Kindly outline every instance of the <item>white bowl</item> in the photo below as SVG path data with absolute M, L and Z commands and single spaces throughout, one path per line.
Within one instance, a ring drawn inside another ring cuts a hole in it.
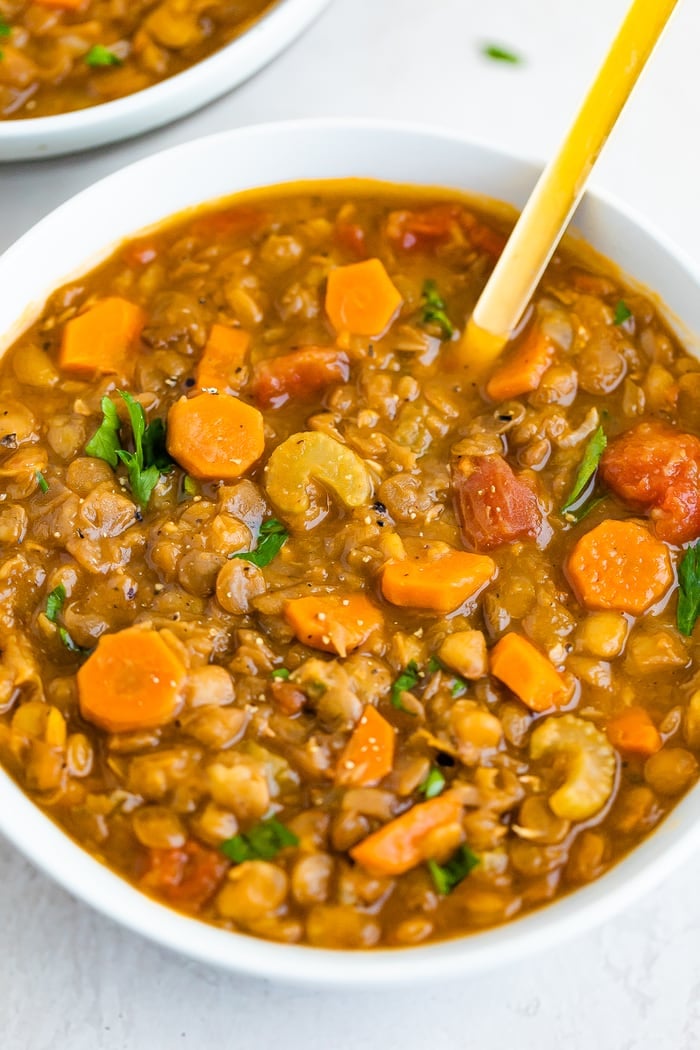
M 258 71 L 293 42 L 328 4 L 331 0 L 277 0 L 273 7 L 239 37 L 217 52 L 179 74 L 129 96 L 88 108 L 54 116 L 15 120 L 0 120 L 0 162 L 37 159 L 89 149 L 137 135 L 184 116 L 234 88 Z
M 412 127 L 361 122 L 303 122 L 245 128 L 190 143 L 138 162 L 74 197 L 34 227 L 0 258 L 0 333 L 18 333 L 39 310 L 47 294 L 67 278 L 92 266 L 122 239 L 187 207 L 244 189 L 293 180 L 358 176 L 463 189 L 522 205 L 539 172 L 536 165 L 446 133 Z M 89 856 L 36 808 L 4 773 L 0 773 L 0 829 L 22 852 L 68 890 L 127 927 L 179 952 L 236 971 L 300 983 L 348 987 L 388 985 L 475 973 L 532 954 L 605 919 L 671 873 L 700 843 L 700 788 L 692 791 L 653 835 L 601 879 L 542 909 L 501 927 L 440 944 L 405 949 L 362 952 L 332 951 L 271 943 L 228 932 L 176 913 L 149 899 Z M 604 196 L 590 193 L 578 211 L 577 226 L 596 247 L 657 292 L 689 330 L 700 331 L 700 272 L 660 234 Z

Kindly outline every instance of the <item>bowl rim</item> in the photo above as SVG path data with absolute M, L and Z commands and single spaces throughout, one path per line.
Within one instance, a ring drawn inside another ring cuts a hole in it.
M 229 92 L 259 71 L 295 40 L 332 0 L 273 0 L 270 7 L 264 10 L 247 29 L 224 46 L 179 72 L 131 94 L 83 108 L 46 116 L 0 119 L 0 150 L 16 147 L 18 151 L 29 150 L 37 141 L 47 144 L 31 153 L 18 152 L 16 159 L 40 159 L 76 151 L 82 151 L 142 134 L 150 129 L 180 118 Z M 59 141 L 76 133 L 81 133 L 80 143 L 56 150 Z M 132 130 L 115 130 L 113 134 L 105 134 L 105 128 L 123 127 L 131 121 L 140 121 Z M 13 162 L 15 158 L 7 152 L 0 162 Z M 240 67 L 245 70 L 240 77 L 231 71 Z M 95 133 L 95 142 L 84 141 L 91 133 Z
M 502 926 L 452 940 L 407 948 L 376 948 L 369 951 L 334 950 L 276 943 L 230 932 L 176 912 L 145 895 L 102 864 L 67 835 L 28 798 L 4 770 L 0 769 L 0 831 L 31 861 L 74 896 L 85 901 L 107 917 L 161 945 L 199 961 L 244 974 L 301 985 L 354 988 L 385 987 L 475 974 L 519 960 L 592 929 L 659 883 L 700 847 L 700 785 L 690 791 L 651 835 L 598 880 Z M 191 151 L 216 152 L 220 144 L 282 135 L 341 136 L 408 136 L 424 149 L 432 142 L 448 142 L 514 169 L 541 169 L 541 165 L 513 151 L 497 148 L 464 135 L 408 122 L 355 119 L 326 119 L 277 122 L 250 126 L 197 139 L 145 157 L 84 189 L 36 224 L 0 257 L 0 271 L 11 271 L 13 258 L 47 235 L 60 217 L 75 215 L 91 197 L 107 196 L 128 173 L 135 174 L 155 166 L 165 168 Z M 623 218 L 655 241 L 660 250 L 685 271 L 695 288 L 700 286 L 700 267 L 667 237 L 608 192 L 589 190 L 586 198 Z M 137 236 L 138 226 L 123 236 Z M 94 264 L 86 258 L 86 270 Z

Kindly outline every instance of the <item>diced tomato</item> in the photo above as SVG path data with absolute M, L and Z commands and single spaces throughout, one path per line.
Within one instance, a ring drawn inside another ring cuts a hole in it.
M 653 521 L 657 538 L 678 545 L 700 537 L 700 440 L 695 436 L 680 432 L 661 422 L 639 423 L 609 444 L 601 460 L 600 475 L 602 482 L 633 510 L 646 512 Z
M 460 217 L 463 228 L 467 231 L 470 240 L 473 246 L 495 258 L 499 257 L 505 246 L 508 237 L 501 232 L 481 222 L 472 214 L 465 211 Z
M 299 713 L 307 702 L 307 696 L 296 686 L 292 682 L 281 680 L 272 680 L 270 687 L 273 700 L 276 705 L 285 715 L 292 716 Z
M 358 224 L 347 221 L 339 220 L 336 224 L 334 230 L 334 239 L 339 246 L 352 253 L 359 258 L 367 258 L 366 237 L 365 230 Z
M 278 357 L 259 362 L 255 365 L 251 385 L 251 392 L 261 406 L 278 408 L 291 398 L 307 399 L 312 397 L 324 388 L 334 383 L 347 381 L 349 374 L 349 364 L 347 356 L 342 352 L 332 348 L 309 346 Z
M 248 205 L 238 205 L 231 208 L 202 215 L 191 223 L 190 228 L 193 235 L 197 237 L 227 236 L 249 233 L 261 226 L 267 220 L 267 213 L 259 208 Z
M 157 246 L 152 242 L 143 240 L 134 242 L 126 246 L 122 253 L 122 257 L 125 263 L 131 267 L 146 265 L 154 260 L 157 255 Z
M 447 241 L 457 227 L 461 210 L 458 206 L 450 204 L 441 204 L 421 210 L 403 210 L 390 213 L 386 225 L 386 236 L 397 246 L 405 251 L 414 249 L 425 250 Z
M 476 551 L 487 551 L 520 539 L 537 538 L 543 525 L 542 511 L 536 494 L 526 483 L 516 476 L 506 461 L 499 454 L 463 457 L 456 466 L 453 475 L 456 507 L 465 546 Z
M 162 849 L 149 849 L 148 867 L 141 880 L 141 886 L 168 901 L 195 911 L 200 910 L 216 891 L 229 865 L 225 857 L 190 840 L 182 848 Z

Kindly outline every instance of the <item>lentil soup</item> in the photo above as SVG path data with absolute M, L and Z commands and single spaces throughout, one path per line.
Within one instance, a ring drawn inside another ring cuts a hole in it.
M 0 120 L 51 116 L 85 108 L 133 94 L 189 68 L 240 36 L 275 2 L 272 0 L 83 0 L 0 0 Z
M 363 183 L 330 183 L 264 191 L 190 214 L 124 245 L 101 267 L 59 290 L 0 363 L 0 760 L 29 796 L 85 849 L 159 901 L 233 931 L 336 949 L 407 946 L 498 925 L 597 878 L 651 831 L 698 777 L 700 694 L 693 629 L 700 610 L 700 363 L 680 348 L 648 299 L 564 248 L 549 266 L 522 331 L 490 374 L 477 383 L 461 362 L 460 332 L 506 239 L 506 224 L 460 198 Z

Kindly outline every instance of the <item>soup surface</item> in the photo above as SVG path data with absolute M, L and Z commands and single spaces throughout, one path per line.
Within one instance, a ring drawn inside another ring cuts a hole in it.
M 121 248 L 107 263 L 57 292 L 0 365 L 0 760 L 27 793 L 83 847 L 158 900 L 234 931 L 333 948 L 412 945 L 500 924 L 598 877 L 651 831 L 697 778 L 700 718 L 696 623 L 700 604 L 700 383 L 700 364 L 675 343 L 648 300 L 564 250 L 552 262 L 521 333 L 487 377 L 465 367 L 460 332 L 505 240 L 505 229 L 466 202 L 373 184 L 333 183 L 267 191 L 184 217 Z
M 250 27 L 275 0 L 29 0 L 0 0 L 0 118 L 11 119 L 49 116 L 93 106 L 137 92 L 182 71 L 217 51 Z

